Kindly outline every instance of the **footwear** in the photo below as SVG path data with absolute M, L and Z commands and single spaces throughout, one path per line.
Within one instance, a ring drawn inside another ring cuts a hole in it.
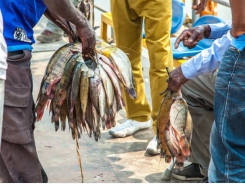
M 185 167 L 181 170 L 177 169 L 178 168 L 173 169 L 172 173 L 172 177 L 179 180 L 186 181 L 196 180 L 200 180 L 204 179 L 204 177 L 200 172 L 200 165 L 195 163 L 193 163 Z
M 199 183 L 208 183 L 208 177 L 204 177 L 202 180 L 201 179 Z
M 156 134 L 149 143 L 146 149 L 146 152 L 151 155 L 158 155 L 160 153 L 160 149 L 157 149 L 157 145 Z
M 127 119 L 125 122 L 115 127 L 110 130 L 109 129 L 109 134 L 115 137 L 122 138 L 131 135 L 135 132 L 141 129 L 143 129 L 151 127 L 151 119 L 145 122 L 139 122 L 131 119 Z
M 37 40 L 43 43 L 49 43 L 54 41 L 58 41 L 62 39 L 62 35 L 56 34 L 50 31 L 46 30 L 45 30 L 40 34 L 42 35 L 37 36 Z

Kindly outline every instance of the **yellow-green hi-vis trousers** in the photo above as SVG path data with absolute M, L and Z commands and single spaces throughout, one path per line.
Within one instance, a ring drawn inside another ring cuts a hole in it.
M 124 52 L 129 54 L 128 56 L 131 62 L 136 87 L 137 97 L 134 101 L 124 92 L 124 98 L 126 102 L 126 108 L 127 118 L 142 122 L 149 120 L 151 116 L 153 120 L 153 129 L 156 134 L 156 126 L 157 116 L 163 96 L 158 95 L 167 88 L 166 80 L 168 76 L 166 69 L 168 66 L 171 72 L 173 65 L 172 54 L 170 40 L 170 36 L 172 9 L 172 0 L 111 0 L 111 8 L 113 24 L 117 47 L 123 50 Z M 146 44 L 148 49 L 150 64 L 150 69 L 149 73 L 152 104 L 152 110 L 147 100 L 146 96 L 141 59 L 141 53 L 142 47 L 141 43 L 142 39 L 142 27 L 143 17 L 145 21 Z

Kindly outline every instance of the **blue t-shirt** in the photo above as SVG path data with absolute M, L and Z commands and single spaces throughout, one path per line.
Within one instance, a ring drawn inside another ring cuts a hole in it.
M 4 29 L 4 37 L 6 41 L 8 49 L 9 52 L 19 50 L 32 50 L 32 44 L 35 43 L 34 37 L 33 34 L 34 33 L 33 28 L 37 23 L 45 11 L 46 10 L 46 6 L 43 2 L 43 0 L 20 0 L 22 1 L 16 0 L 0 0 L 0 8 L 2 12 L 3 17 Z

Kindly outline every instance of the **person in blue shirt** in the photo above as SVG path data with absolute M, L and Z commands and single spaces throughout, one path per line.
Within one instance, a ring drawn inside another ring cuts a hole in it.
M 230 182 L 234 183 L 237 182 L 241 183 L 245 182 L 244 171 L 245 173 L 245 142 L 244 125 L 245 113 L 244 109 L 245 94 L 244 96 L 245 89 L 244 76 L 245 66 L 244 62 L 245 54 L 244 46 L 245 48 L 245 1 L 241 0 L 230 0 L 232 15 L 232 25 L 231 29 L 227 34 L 231 39 L 221 61 L 216 67 L 218 67 L 218 73 L 215 82 L 214 105 L 214 113 L 215 121 L 212 127 L 210 138 L 210 148 L 211 158 L 208 172 L 209 182 L 222 182 L 220 183 Z M 184 83 L 189 80 L 184 75 L 184 67 L 179 67 L 170 74 L 169 86 L 170 90 L 175 91 L 179 90 Z M 207 72 L 213 69 L 210 61 L 205 64 L 200 66 L 198 71 L 203 71 Z M 194 41 L 189 42 L 189 35 L 185 35 L 182 41 L 192 43 Z M 220 28 L 221 34 L 224 29 Z
M 47 176 L 39 161 L 35 145 L 34 134 L 34 124 L 35 120 L 34 103 L 32 95 L 32 76 L 30 66 L 32 46 L 35 42 L 33 34 L 33 28 L 37 23 L 43 14 L 47 14 L 49 18 L 56 17 L 51 20 L 59 20 L 64 22 L 68 21 L 75 25 L 77 34 L 82 42 L 84 55 L 89 53 L 95 48 L 95 36 L 94 31 L 84 15 L 71 4 L 70 0 L 31 0 L 25 1 L 9 0 L 1 0 L 0 6 L 3 16 L 3 21 L 4 27 L 3 34 L 6 41 L 8 54 L 7 61 L 8 66 L 6 75 L 4 101 L 3 127 L 2 132 L 0 159 L 0 182 L 6 183 L 10 182 L 23 183 L 40 183 L 49 181 Z

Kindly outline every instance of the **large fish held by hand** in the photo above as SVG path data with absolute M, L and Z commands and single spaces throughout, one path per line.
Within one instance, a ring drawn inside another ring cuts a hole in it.
M 183 166 L 183 161 L 187 159 L 188 156 L 190 156 L 190 149 L 192 133 L 193 128 L 192 121 L 190 114 L 188 110 L 188 106 L 186 102 L 182 97 L 180 92 L 176 93 L 166 90 L 166 94 L 163 100 L 159 111 L 157 123 L 157 132 L 158 146 L 161 150 L 160 157 L 165 157 L 165 162 L 170 163 L 172 157 L 177 157 L 177 162 L 179 166 Z

